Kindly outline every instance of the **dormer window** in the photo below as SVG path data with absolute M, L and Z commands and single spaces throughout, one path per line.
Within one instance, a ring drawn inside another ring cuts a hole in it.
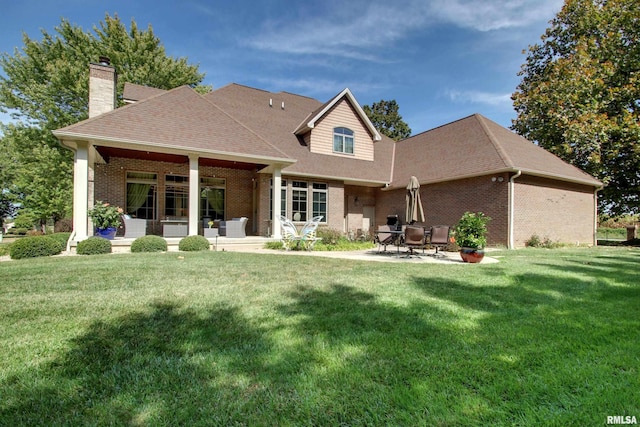
M 336 127 L 334 130 L 333 151 L 337 153 L 352 154 L 354 153 L 354 132 L 348 128 L 340 127 Z

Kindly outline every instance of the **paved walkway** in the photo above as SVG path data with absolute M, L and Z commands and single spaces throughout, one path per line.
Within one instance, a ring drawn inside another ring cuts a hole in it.
M 400 251 L 399 256 L 396 251 L 391 251 L 378 253 L 377 249 L 372 249 L 357 251 L 290 251 L 263 249 L 255 249 L 251 250 L 241 250 L 246 252 L 281 255 L 300 256 L 309 256 L 366 261 L 379 262 L 412 263 L 425 263 L 456 264 L 465 264 L 460 257 L 459 252 L 438 252 L 443 256 L 433 257 L 434 250 L 428 251 L 425 254 L 419 253 L 419 257 L 415 257 L 407 258 L 405 252 Z M 497 263 L 498 259 L 485 255 L 482 264 Z
M 461 259 L 459 253 L 455 252 L 438 252 L 443 255 L 437 257 L 433 256 L 433 250 L 427 251 L 424 255 L 420 253 L 418 257 L 407 258 L 404 252 L 400 251 L 399 256 L 396 251 L 378 252 L 377 249 L 371 249 L 356 251 L 290 251 L 239 247 L 232 250 L 238 252 L 247 252 L 264 254 L 294 256 L 309 256 L 361 261 L 403 263 L 434 263 L 454 265 L 455 264 L 465 264 Z M 482 264 L 497 263 L 497 259 L 485 255 Z M 10 261 L 10 256 L 1 256 L 0 261 Z M 77 256 L 74 254 L 64 253 L 57 256 Z

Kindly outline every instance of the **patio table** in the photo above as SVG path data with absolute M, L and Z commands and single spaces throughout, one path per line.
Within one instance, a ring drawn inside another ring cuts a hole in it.
M 188 232 L 188 219 L 168 219 L 159 221 L 163 224 L 163 237 L 183 237 L 187 236 Z

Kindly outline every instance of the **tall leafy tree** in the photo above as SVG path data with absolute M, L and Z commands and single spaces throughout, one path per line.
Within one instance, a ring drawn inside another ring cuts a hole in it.
M 4 127 L 1 148 L 11 160 L 15 169 L 13 184 L 9 189 L 21 202 L 24 207 L 38 214 L 41 220 L 62 217 L 71 213 L 72 180 L 71 175 L 72 155 L 58 144 L 51 131 L 88 118 L 88 99 L 89 63 L 98 61 L 100 55 L 109 57 L 118 74 L 117 92 L 121 96 L 125 81 L 168 90 L 181 85 L 189 85 L 203 92 L 210 88 L 199 85 L 205 76 L 198 71 L 198 66 L 188 64 L 187 59 L 169 57 L 160 41 L 155 35 L 151 26 L 141 31 L 133 19 L 129 28 L 117 17 L 108 15 L 90 33 L 64 19 L 52 35 L 43 30 L 41 40 L 34 40 L 24 33 L 22 49 L 0 54 L 0 60 L 5 76 L 0 76 L 0 111 L 10 111 L 19 124 Z M 56 177 L 55 184 L 53 179 L 40 179 L 41 173 L 48 173 L 49 178 Z
M 47 133 L 36 127 L 29 127 L 21 125 L 9 125 L 4 127 L 5 135 L 2 142 L 6 154 L 5 158 L 13 165 L 12 180 L 5 189 L 12 196 L 7 198 L 20 204 L 25 209 L 38 219 L 43 225 L 48 218 L 56 221 L 64 217 L 68 212 L 70 200 L 72 196 L 72 189 L 69 180 L 73 173 L 73 157 L 71 151 L 60 149 L 56 140 L 49 138 Z
M 516 132 L 535 142 L 604 182 L 606 187 L 599 193 L 601 211 L 615 214 L 640 212 L 640 3 L 636 0 L 566 0 L 565 4 L 541 38 L 542 42 L 529 47 L 526 61 L 521 70 L 522 80 L 512 97 L 517 114 L 512 127 Z
M 411 128 L 403 121 L 402 117 L 399 113 L 399 106 L 395 100 L 386 101 L 382 99 L 380 102 L 374 103 L 371 106 L 367 105 L 362 106 L 364 111 L 378 131 L 391 138 L 397 141 L 411 136 Z

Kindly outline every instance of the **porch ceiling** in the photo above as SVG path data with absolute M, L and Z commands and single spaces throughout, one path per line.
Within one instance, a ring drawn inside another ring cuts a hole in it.
M 189 163 L 189 159 L 187 155 L 183 155 L 134 150 L 120 148 L 100 146 L 95 147 L 104 160 L 108 163 L 110 158 L 114 157 L 134 159 L 141 159 L 153 161 L 167 162 L 181 164 Z M 246 170 L 261 169 L 267 165 L 261 164 L 241 162 L 200 157 L 199 162 L 199 166 L 206 166 Z

